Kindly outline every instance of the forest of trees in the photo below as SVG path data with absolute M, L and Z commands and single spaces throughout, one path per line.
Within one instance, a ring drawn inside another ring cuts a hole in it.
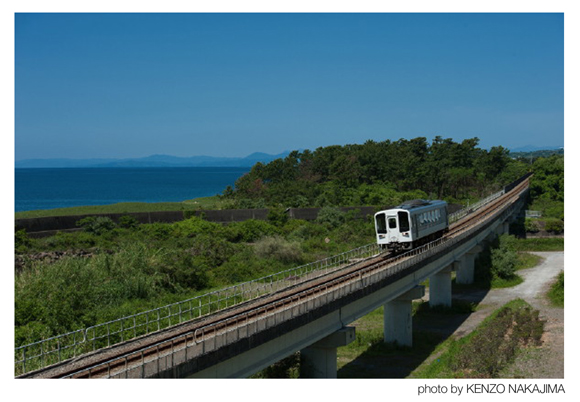
M 258 163 L 245 175 L 223 193 L 223 198 L 232 200 L 232 207 L 247 208 L 281 206 L 286 207 L 388 205 L 395 205 L 406 199 L 419 198 L 443 199 L 460 203 L 481 198 L 530 171 L 530 164 L 510 157 L 507 149 L 497 146 L 487 150 L 478 147 L 479 139 L 473 138 L 457 142 L 437 136 L 430 144 L 425 137 L 378 142 L 370 140 L 363 144 L 337 145 L 318 148 L 314 151 L 293 151 L 285 159 L 278 159 L 267 164 Z

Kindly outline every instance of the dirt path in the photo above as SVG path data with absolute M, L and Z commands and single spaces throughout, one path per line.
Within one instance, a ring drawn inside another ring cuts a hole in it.
M 457 328 L 454 335 L 460 337 L 469 333 L 486 317 L 492 312 L 509 301 L 518 298 L 523 299 L 540 312 L 540 317 L 546 321 L 542 347 L 529 350 L 519 356 L 514 363 L 500 376 L 504 378 L 564 378 L 564 309 L 551 307 L 545 295 L 559 273 L 564 270 L 564 252 L 532 252 L 542 257 L 543 261 L 535 267 L 517 272 L 524 278 L 524 282 L 512 288 L 500 289 L 494 289 L 488 292 L 480 302 L 478 310 L 474 313 Z M 481 295 L 465 293 L 458 297 L 464 300 L 481 299 Z

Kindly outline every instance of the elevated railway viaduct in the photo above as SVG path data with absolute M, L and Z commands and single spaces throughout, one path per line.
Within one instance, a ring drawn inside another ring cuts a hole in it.
M 287 286 L 250 300 L 241 301 L 232 306 L 214 313 L 103 348 L 20 375 L 24 378 L 148 378 L 156 377 L 237 378 L 249 376 L 298 351 L 303 358 L 303 375 L 309 377 L 336 377 L 336 348 L 355 340 L 355 330 L 350 323 L 384 304 L 384 341 L 412 346 L 411 300 L 424 296 L 422 282 L 429 278 L 430 305 L 451 305 L 451 272 L 456 271 L 456 281 L 469 284 L 474 278 L 474 259 L 485 240 L 507 230 L 509 222 L 523 206 L 530 178 L 525 176 L 476 211 L 468 214 L 451 225 L 449 233 L 443 238 L 401 255 L 394 256 L 377 254 L 359 261 L 347 263 L 316 276 L 293 277 Z

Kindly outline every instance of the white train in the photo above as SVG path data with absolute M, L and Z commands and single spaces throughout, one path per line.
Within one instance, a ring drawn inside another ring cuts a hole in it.
M 448 209 L 446 201 L 436 200 L 427 201 L 425 200 L 412 200 L 392 209 L 380 211 L 374 215 L 375 221 L 375 227 L 377 242 L 382 248 L 386 248 L 392 251 L 408 250 L 436 239 L 442 236 L 448 229 L 449 224 L 448 219 Z

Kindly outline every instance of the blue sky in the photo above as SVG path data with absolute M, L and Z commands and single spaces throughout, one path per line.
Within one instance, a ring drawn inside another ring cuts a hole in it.
M 391 139 L 440 136 L 458 141 L 478 136 L 481 147 L 563 146 L 564 142 L 564 16 L 558 13 L 484 14 L 391 14 L 387 13 L 305 14 L 199 14 L 22 14 L 15 15 L 15 159 L 46 158 L 118 158 L 147 156 L 153 154 L 231 156 L 245 156 L 256 151 L 276 154 L 286 150 Z

